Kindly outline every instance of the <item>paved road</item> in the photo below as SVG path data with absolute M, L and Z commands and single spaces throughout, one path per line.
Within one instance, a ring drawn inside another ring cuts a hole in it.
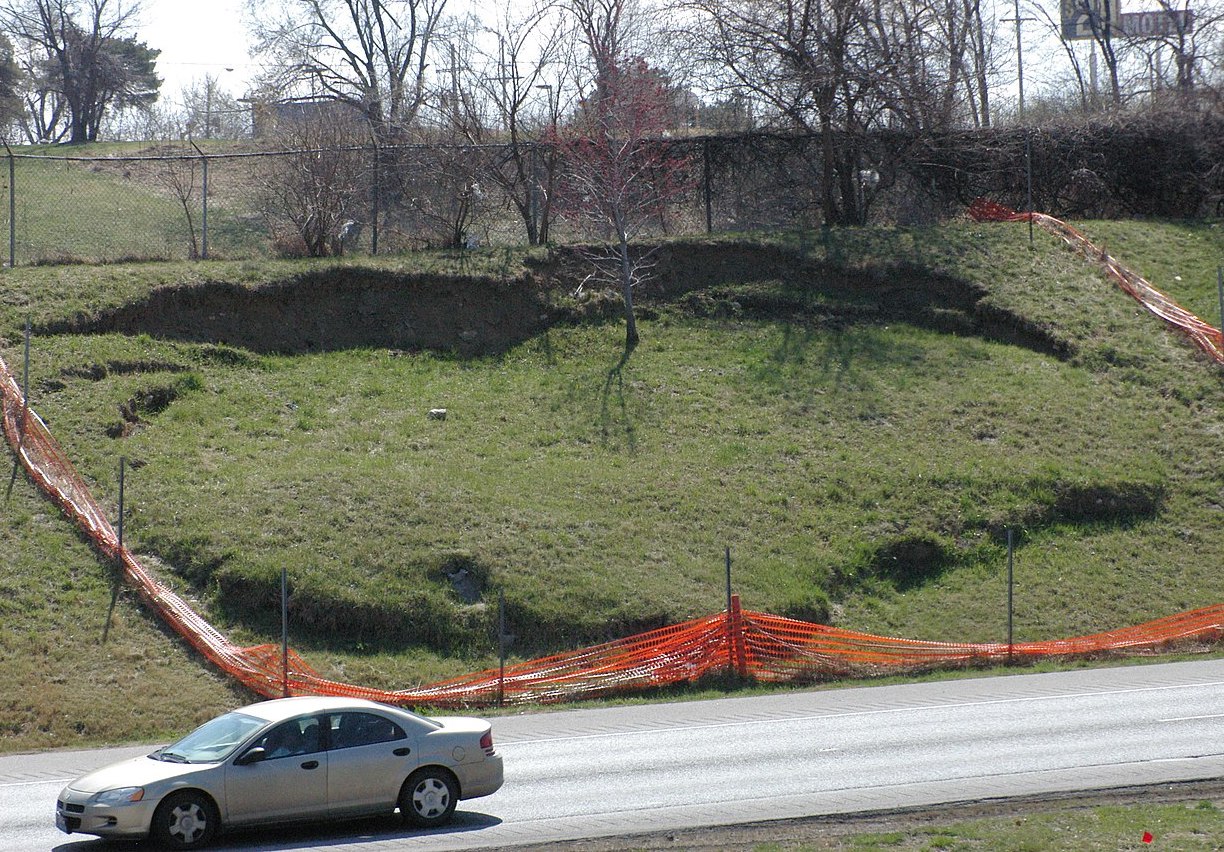
M 217 845 L 222 850 L 326 849 L 339 851 L 480 849 L 629 833 L 1148 783 L 1224 777 L 1224 659 L 879 687 L 798 692 L 765 697 L 532 714 L 495 719 L 495 736 L 506 763 L 506 787 L 494 796 L 464 803 L 451 829 L 426 835 L 409 832 L 389 818 L 329 827 L 237 835 Z M 0 852 L 102 849 L 98 842 L 57 833 L 51 826 L 54 797 L 66 779 L 97 764 L 128 755 L 128 750 L 0 757 Z

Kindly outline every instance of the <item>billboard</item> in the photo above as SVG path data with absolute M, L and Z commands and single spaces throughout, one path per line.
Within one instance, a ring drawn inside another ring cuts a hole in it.
M 1093 39 L 1095 34 L 1104 32 L 1105 28 L 1116 14 L 1117 0 L 1060 0 L 1062 35 L 1065 40 Z
M 1150 38 L 1187 34 L 1193 31 L 1194 21 L 1194 12 L 1187 10 L 1160 10 L 1151 12 L 1123 13 L 1119 19 L 1119 28 L 1122 34 L 1129 37 Z
M 1163 9 L 1155 11 L 1128 13 L 1118 13 L 1119 0 L 1060 0 L 1062 37 L 1066 40 L 1079 40 L 1092 39 L 1106 31 L 1106 27 L 1111 27 L 1110 34 L 1115 37 L 1156 38 L 1192 32 L 1194 23 L 1194 12 L 1186 10 Z

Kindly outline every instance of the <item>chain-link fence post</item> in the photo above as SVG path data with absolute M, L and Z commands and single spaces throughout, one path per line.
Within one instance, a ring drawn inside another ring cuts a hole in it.
M 712 200 L 710 138 L 706 136 L 703 140 L 702 150 L 703 162 L 703 182 L 706 225 L 706 232 L 708 236 L 713 233 L 712 224 Z
M 528 245 L 536 245 L 540 243 L 539 235 L 540 231 L 539 219 L 540 209 L 540 199 L 542 192 L 540 169 L 540 154 L 538 141 L 534 140 L 530 143 L 530 159 L 531 167 L 530 171 L 529 206 L 527 229 Z
M 201 245 L 201 257 L 206 261 L 209 257 L 208 241 L 209 237 L 208 211 L 209 191 L 209 162 L 207 156 L 201 155 L 202 171 L 202 215 L 201 228 L 202 232 Z
M 4 143 L 8 165 L 8 206 L 9 258 L 8 264 L 9 268 L 14 268 L 15 264 L 15 158 L 6 140 Z
M 208 158 L 192 139 L 191 146 L 199 153 L 202 166 L 202 195 L 201 236 L 201 249 L 200 253 L 201 259 L 208 260 L 208 208 L 209 168 Z
M 372 141 L 371 203 L 371 243 L 370 254 L 376 256 L 378 252 L 379 222 L 380 210 L 380 164 L 381 154 L 377 138 Z

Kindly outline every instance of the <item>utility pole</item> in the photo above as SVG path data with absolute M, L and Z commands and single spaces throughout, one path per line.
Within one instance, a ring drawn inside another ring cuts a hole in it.
M 1020 11 L 1020 0 L 1014 0 L 1014 19 L 1016 32 L 1018 87 L 1018 111 L 1021 124 L 1024 120 L 1024 85 L 1022 39 L 1022 23 L 1025 19 L 1021 18 Z
M 1026 212 L 1031 214 L 1033 210 L 1032 197 L 1032 171 L 1031 136 L 1027 128 L 1023 128 L 1025 117 L 1022 32 L 1022 23 L 1034 19 L 1021 17 L 1020 8 L 1020 0 L 1014 0 L 1014 19 L 1003 19 L 1003 22 L 1014 21 L 1016 33 L 1018 94 L 1018 118 L 1025 135 L 1026 195 L 1027 199 Z M 1034 241 L 1032 215 L 1028 220 L 1030 248 Z

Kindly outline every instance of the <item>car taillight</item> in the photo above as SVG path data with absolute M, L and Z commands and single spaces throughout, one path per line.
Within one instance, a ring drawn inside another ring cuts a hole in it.
M 493 738 L 491 729 L 483 734 L 480 740 L 480 745 L 487 755 L 491 755 L 494 753 Z

